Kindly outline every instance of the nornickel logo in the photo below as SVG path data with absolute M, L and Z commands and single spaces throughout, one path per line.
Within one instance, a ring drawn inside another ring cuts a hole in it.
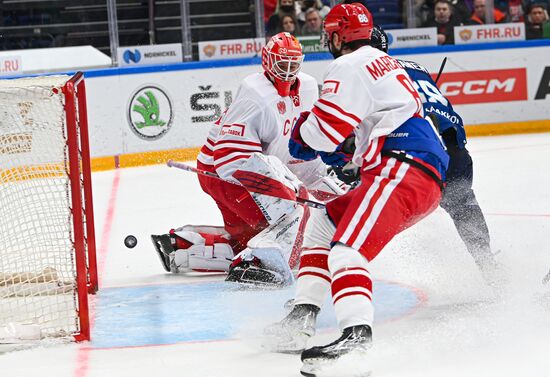
M 123 56 L 123 60 L 124 60 L 126 64 L 130 64 L 130 62 L 137 63 L 141 60 L 141 53 L 139 50 L 135 49 L 134 51 L 129 50 L 125 50 Z

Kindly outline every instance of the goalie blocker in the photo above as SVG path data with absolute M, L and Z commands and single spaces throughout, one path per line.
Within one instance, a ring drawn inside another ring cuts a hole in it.
M 275 157 L 258 153 L 250 157 L 232 177 L 248 187 L 252 185 L 264 185 L 266 190 L 273 192 L 269 196 L 253 192 L 248 193 L 261 211 L 269 225 L 249 240 L 244 249 L 235 256 L 232 246 L 235 242 L 222 227 L 188 225 L 171 230 L 169 234 L 151 236 L 158 255 L 165 270 L 174 273 L 183 273 L 191 271 L 202 272 L 228 272 L 227 280 L 241 283 L 283 286 L 290 284 L 294 281 L 292 270 L 297 265 L 302 242 L 303 230 L 312 209 L 298 205 L 294 200 L 298 191 L 301 197 L 308 197 L 308 192 L 294 174 Z M 309 188 L 323 198 L 330 198 L 343 194 L 344 190 L 331 178 L 323 177 Z M 271 196 L 274 192 L 281 193 L 280 197 Z

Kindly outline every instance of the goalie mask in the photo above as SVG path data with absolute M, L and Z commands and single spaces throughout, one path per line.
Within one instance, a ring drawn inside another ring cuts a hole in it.
M 291 86 L 293 85 L 300 70 L 304 58 L 301 46 L 298 40 L 293 36 L 286 32 L 281 32 L 272 37 L 262 49 L 262 66 L 266 73 L 271 79 L 276 89 L 280 96 L 285 97 L 289 95 Z
M 359 3 L 353 3 L 351 4 L 339 4 L 332 8 L 325 18 L 321 43 L 327 47 L 335 58 L 341 56 L 342 47 L 337 50 L 333 44 L 333 40 L 335 33 L 343 45 L 358 40 L 370 40 L 373 30 L 373 19 L 371 14 L 366 7 Z

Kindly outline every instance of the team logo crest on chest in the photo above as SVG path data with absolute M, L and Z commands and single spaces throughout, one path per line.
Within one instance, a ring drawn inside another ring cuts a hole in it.
M 277 108 L 280 114 L 283 115 L 286 113 L 286 105 L 284 101 L 279 101 L 277 104 Z

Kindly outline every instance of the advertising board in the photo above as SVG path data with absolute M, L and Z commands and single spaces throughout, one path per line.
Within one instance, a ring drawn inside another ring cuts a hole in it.
M 199 56 L 199 60 L 203 61 L 206 60 L 232 59 L 237 58 L 260 56 L 262 48 L 265 44 L 265 40 L 262 38 L 251 38 L 247 39 L 237 39 L 217 41 L 202 41 L 198 43 Z
M 504 24 L 474 25 L 460 26 L 454 28 L 455 44 L 467 44 L 493 42 L 512 41 L 525 40 L 525 23 L 506 23 Z
M 145 45 L 137 46 L 120 47 L 117 49 L 118 61 L 119 66 L 151 65 L 158 64 L 178 63 L 183 61 L 182 49 L 182 45 L 178 43 L 174 44 Z
M 200 147 L 204 141 L 211 125 L 231 103 L 243 78 L 252 73 L 262 71 L 260 64 L 247 65 L 235 65 L 213 68 L 156 70 L 152 66 L 150 71 L 137 74 L 121 74 L 117 76 L 95 77 L 87 79 L 92 154 L 96 157 L 128 153 Z M 416 61 L 426 67 L 435 75 L 439 70 L 443 58 L 447 57 L 447 63 L 438 83 L 444 94 L 448 96 L 467 125 L 496 125 L 550 119 L 550 46 L 432 53 L 396 56 L 403 59 Z M 317 60 L 304 62 L 303 70 L 321 82 L 330 60 Z

